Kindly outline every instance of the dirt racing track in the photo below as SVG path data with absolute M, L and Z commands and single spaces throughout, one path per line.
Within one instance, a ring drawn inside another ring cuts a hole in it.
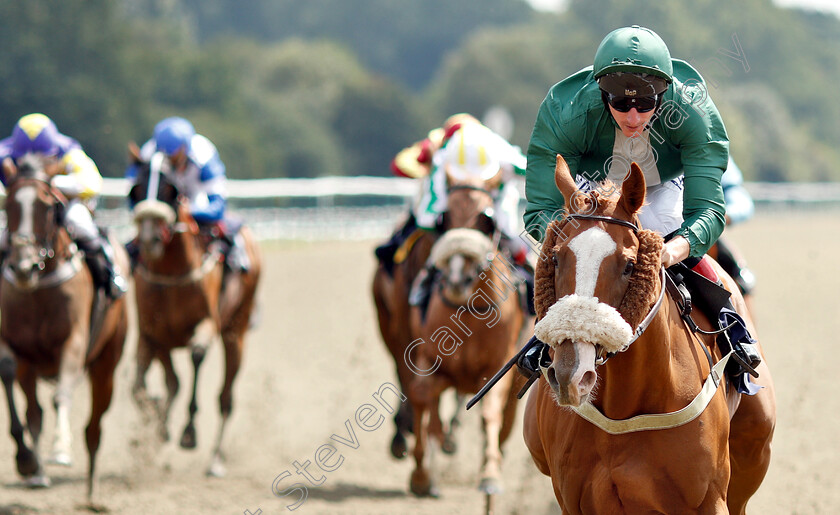
M 393 428 L 385 407 L 398 401 L 387 383 L 396 383 L 393 366 L 379 337 L 369 286 L 374 268 L 373 242 L 264 243 L 265 270 L 260 291 L 260 323 L 249 335 L 242 369 L 235 385 L 234 410 L 227 438 L 228 477 L 214 480 L 204 475 L 218 427 L 218 395 L 222 378 L 222 349 L 211 348 L 199 379 L 198 449 L 188 452 L 176 447 L 186 418 L 192 368 L 187 350 L 174 356 L 182 387 L 169 422 L 174 442 L 160 443 L 153 428 L 144 423 L 130 396 L 135 348 L 133 329 L 118 371 L 114 402 L 104 419 L 103 442 L 99 452 L 98 507 L 119 514 L 263 514 L 287 512 L 286 506 L 298 503 L 296 514 L 482 514 L 484 497 L 477 490 L 481 440 L 479 414 L 467 412 L 456 456 L 436 455 L 436 467 L 442 499 L 416 499 L 406 492 L 412 463 L 391 459 L 388 449 Z M 837 440 L 840 413 L 838 344 L 840 340 L 840 278 L 836 272 L 840 241 L 840 212 L 834 211 L 761 213 L 746 225 L 729 230 L 728 237 L 742 249 L 758 278 L 756 322 L 777 387 L 778 421 L 769 476 L 749 507 L 754 514 L 832 514 L 840 512 L 840 445 Z M 89 403 L 87 384 L 79 384 L 73 403 L 74 464 L 68 468 L 47 466 L 54 486 L 46 490 L 26 490 L 15 471 L 7 408 L 0 409 L 0 515 L 84 513 L 86 461 L 83 434 Z M 500 513 L 538 515 L 558 513 L 548 479 L 536 472 L 522 440 L 520 419 L 505 449 L 504 492 L 499 502 Z M 42 451 L 47 450 L 53 434 L 52 385 L 43 382 L 38 389 L 45 415 Z M 148 378 L 151 393 L 163 394 L 162 373 L 156 364 Z M 321 446 L 330 443 L 338 453 L 327 457 Z M 377 426 L 379 414 L 387 418 Z

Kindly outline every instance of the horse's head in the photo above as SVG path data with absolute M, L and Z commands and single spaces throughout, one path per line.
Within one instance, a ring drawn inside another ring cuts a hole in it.
M 657 298 L 655 291 L 661 257 L 662 237 L 655 233 L 638 229 L 637 213 L 645 201 L 645 179 L 635 162 L 619 190 L 609 182 L 598 191 L 584 193 L 578 190 L 562 157 L 558 155 L 555 176 L 556 185 L 564 197 L 566 218 L 549 224 L 537 269 L 535 303 L 540 320 L 535 329 L 535 335 L 550 346 L 551 364 L 542 371 L 559 404 L 578 406 L 588 400 L 597 381 L 596 362 L 607 354 L 624 350 L 631 341 L 633 332 Z
M 473 293 L 479 277 L 492 261 L 494 246 L 492 241 L 483 233 L 474 229 L 461 228 L 448 231 L 438 240 L 432 248 L 429 259 L 441 273 L 442 296 L 449 302 L 456 305 L 464 305 Z
M 60 214 L 65 202 L 63 195 L 51 186 L 50 179 L 59 169 L 55 158 L 46 158 L 32 154 L 28 154 L 19 159 L 17 166 L 8 158 L 3 163 L 3 171 L 7 181 L 7 197 L 5 203 L 7 226 L 10 248 L 7 265 L 21 283 L 26 284 L 31 283 L 38 272 L 45 269 L 48 262 L 66 242 L 58 240 Z
M 491 177 L 486 178 L 471 176 L 459 176 L 447 170 L 447 189 L 448 193 L 447 210 L 442 216 L 442 229 L 447 230 L 455 228 L 467 228 L 474 229 L 488 235 L 492 235 L 496 229 L 493 208 L 494 203 L 493 192 L 499 187 L 502 174 L 500 170 Z
M 136 167 L 137 173 L 135 183 L 129 192 L 129 197 L 133 206 L 133 216 L 138 229 L 138 242 L 143 260 L 154 260 L 161 257 L 168 242 L 171 238 L 176 221 L 184 219 L 188 206 L 182 201 L 177 188 L 170 177 L 171 165 L 163 153 L 157 152 L 148 160 L 141 159 L 139 151 L 133 143 L 129 148 L 130 155 Z

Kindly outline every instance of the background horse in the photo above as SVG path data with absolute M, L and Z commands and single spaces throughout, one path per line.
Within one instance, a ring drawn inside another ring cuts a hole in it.
M 170 408 L 179 388 L 179 382 L 173 367 L 170 354 L 173 349 L 188 346 L 191 352 L 194 369 L 193 386 L 188 419 L 180 441 L 181 448 L 193 449 L 197 445 L 194 418 L 197 408 L 196 393 L 199 369 L 208 348 L 220 339 L 225 351 L 225 377 L 219 400 L 222 419 L 208 474 L 222 477 L 225 473 L 222 443 L 226 426 L 232 410 L 232 386 L 241 363 L 244 340 L 254 305 L 261 264 L 257 246 L 251 233 L 245 226 L 241 229 L 251 266 L 248 271 L 223 273 L 222 252 L 205 235 L 199 234 L 198 226 L 189 213 L 188 203 L 165 174 L 163 153 L 156 153 L 149 162 L 141 162 L 136 146 L 130 149 L 139 169 L 136 183 L 129 194 L 135 203 L 134 218 L 138 228 L 139 261 L 133 273 L 137 304 L 139 332 L 136 376 L 133 393 L 141 408 L 150 406 L 144 377 L 153 359 L 158 359 L 164 369 L 168 396 L 160 411 L 160 433 L 165 441 L 169 438 L 167 424 Z
M 444 434 L 438 411 L 439 398 L 444 390 L 453 386 L 461 394 L 476 393 L 496 371 L 504 365 L 518 350 L 526 319 L 518 295 L 520 282 L 512 265 L 499 253 L 497 244 L 481 231 L 460 228 L 447 231 L 433 246 L 430 258 L 440 272 L 440 281 L 434 286 L 425 319 L 416 307 L 412 313 L 413 334 L 421 339 L 414 341 L 406 356 L 418 373 L 408 393 L 415 410 L 415 468 L 410 481 L 411 491 L 417 495 L 437 495 L 430 466 L 425 459 L 430 436 L 440 443 L 444 443 Z M 492 512 L 494 495 L 501 491 L 501 446 L 510 434 L 515 418 L 517 400 L 516 394 L 522 383 L 519 376 L 509 374 L 481 401 L 484 437 L 484 456 L 479 489 L 487 494 L 487 513 Z
M 10 160 L 3 164 L 8 187 L 6 200 L 7 230 L 11 247 L 2 270 L 2 286 L 0 290 L 0 371 L 10 409 L 11 433 L 17 445 L 16 468 L 29 486 L 49 486 L 50 482 L 41 463 L 38 448 L 42 425 L 42 411 L 36 395 L 36 383 L 39 376 L 57 380 L 53 401 L 56 411 L 56 430 L 49 462 L 70 466 L 71 461 L 70 410 L 73 390 L 87 368 L 91 391 L 91 412 L 86 434 L 89 463 L 87 486 L 88 500 L 93 497 L 96 456 L 100 441 L 102 416 L 110 405 L 114 384 L 114 371 L 122 353 L 128 325 L 125 297 L 115 300 L 107 305 L 97 337 L 91 342 L 90 326 L 94 287 L 91 275 L 65 228 L 58 224 L 59 212 L 65 202 L 63 196 L 49 184 L 50 177 L 36 158 L 23 159 L 18 171 Z M 33 445 L 31 449 L 25 444 L 23 427 L 18 417 L 13 394 L 15 375 L 27 399 L 26 420 Z M 112 242 L 116 264 L 124 270 L 128 270 L 128 260 L 122 247 Z
M 425 265 L 436 236 L 432 233 L 418 228 L 403 244 L 395 255 L 393 273 L 389 274 L 384 265 L 380 263 L 373 277 L 372 291 L 377 312 L 379 329 L 386 347 L 393 358 L 402 391 L 407 392 L 411 381 L 416 377 L 405 361 L 405 351 L 413 339 L 410 325 L 411 309 L 409 297 L 413 282 Z M 450 178 L 448 191 L 450 210 L 443 215 L 443 228 L 471 227 L 489 231 L 494 221 L 485 213 L 494 206 L 490 191 L 498 187 L 500 178 L 496 176 L 486 181 L 457 181 Z M 395 458 L 402 459 L 407 456 L 408 447 L 406 437 L 414 428 L 413 408 L 410 400 L 401 404 L 394 418 L 395 430 L 390 449 Z M 449 439 L 444 449 L 450 453 L 455 451 L 456 446 L 452 429 L 457 427 L 461 401 L 459 397 L 457 411 L 450 424 Z
M 765 360 L 759 365 L 761 392 L 741 397 L 727 381 L 722 389 L 717 386 L 718 375 L 710 373 L 712 362 L 722 358 L 713 337 L 692 334 L 680 317 L 675 302 L 662 299 L 664 284 L 660 261 L 662 238 L 656 233 L 637 229 L 637 213 L 646 197 L 643 172 L 634 164 L 618 195 L 578 193 L 565 162 L 558 156 L 554 180 L 566 200 L 566 218 L 549 226 L 537 272 L 536 306 L 540 320 L 534 333 L 551 346 L 543 378 L 528 399 L 525 415 L 524 439 L 539 470 L 552 478 L 555 494 L 564 514 L 591 513 L 744 513 L 747 501 L 763 481 L 770 459 L 770 444 L 775 422 L 774 388 Z M 733 281 L 717 267 L 738 311 L 745 314 L 744 305 Z M 663 414 L 695 405 L 695 397 L 709 403 L 690 416 Z M 700 327 L 710 331 L 710 323 L 695 312 Z M 643 333 L 633 342 L 633 333 L 639 326 Z M 756 329 L 747 322 L 753 337 Z

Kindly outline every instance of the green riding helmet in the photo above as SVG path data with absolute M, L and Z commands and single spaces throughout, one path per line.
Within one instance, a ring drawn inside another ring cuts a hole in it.
M 663 40 L 652 30 L 635 25 L 614 30 L 603 39 L 596 52 L 593 66 L 594 76 L 602 90 L 615 96 L 630 97 L 650 96 L 664 92 L 672 81 L 673 67 L 669 50 Z

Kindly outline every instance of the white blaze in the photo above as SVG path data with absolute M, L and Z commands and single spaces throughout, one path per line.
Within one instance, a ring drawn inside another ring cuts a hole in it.
M 17 233 L 24 236 L 29 236 L 33 234 L 33 210 L 34 203 L 37 197 L 37 192 L 34 186 L 24 186 L 19 189 L 15 196 L 15 198 L 20 205 L 21 211 L 21 219 Z
M 576 256 L 576 285 L 575 294 L 584 297 L 593 297 L 600 267 L 604 258 L 615 252 L 616 244 L 605 230 L 598 227 L 593 227 L 580 234 L 571 240 L 569 247 Z

